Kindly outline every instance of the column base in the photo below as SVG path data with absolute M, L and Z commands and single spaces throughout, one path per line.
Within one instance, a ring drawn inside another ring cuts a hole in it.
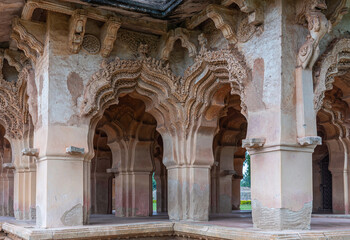
M 304 204 L 303 208 L 298 211 L 294 211 L 289 209 L 283 208 L 271 208 L 265 207 L 260 204 L 258 200 L 252 200 L 252 213 L 254 229 L 255 228 L 273 230 L 305 230 L 310 229 L 311 216 L 312 210 L 312 202 L 306 203 Z

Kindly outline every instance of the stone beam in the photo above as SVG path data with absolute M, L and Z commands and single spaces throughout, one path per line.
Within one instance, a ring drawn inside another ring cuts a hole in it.
M 87 18 L 103 22 L 108 22 L 111 16 L 120 18 L 122 28 L 124 28 L 161 35 L 167 33 L 168 27 L 166 21 L 157 21 L 156 24 L 151 21 L 145 21 L 135 18 L 128 17 L 124 16 L 120 16 L 116 14 L 109 11 L 99 9 L 97 12 L 93 7 L 82 6 L 82 9 L 86 10 L 87 14 Z M 22 19 L 27 20 L 31 19 L 34 11 L 38 8 L 45 10 L 50 11 L 56 12 L 68 15 L 73 15 L 76 9 L 74 8 L 72 4 L 62 3 L 58 3 L 54 1 L 32 0 L 28 0 L 23 9 L 22 14 Z

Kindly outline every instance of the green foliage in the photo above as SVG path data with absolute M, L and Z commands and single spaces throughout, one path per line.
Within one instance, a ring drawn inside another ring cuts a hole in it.
M 251 187 L 251 176 L 250 159 L 250 155 L 246 151 L 244 166 L 246 166 L 246 170 L 243 175 L 243 178 L 241 182 L 241 186 L 244 187 Z
M 251 205 L 251 200 L 241 200 L 241 203 L 239 204 L 244 205 Z
M 154 174 L 156 173 L 153 173 L 152 176 L 152 189 L 153 191 L 156 190 L 156 182 L 154 178 Z

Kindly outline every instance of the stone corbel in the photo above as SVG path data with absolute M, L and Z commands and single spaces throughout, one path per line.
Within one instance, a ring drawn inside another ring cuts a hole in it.
M 25 156 L 34 157 L 38 157 L 39 155 L 39 150 L 35 148 L 24 148 L 22 151 L 22 155 Z
M 22 52 L 18 51 L 14 51 L 9 49 L 6 49 L 4 53 L 4 58 L 6 59 L 10 66 L 14 66 L 19 73 L 21 71 L 23 67 L 25 62 L 27 59 Z
M 309 136 L 300 138 L 297 139 L 299 145 L 300 144 L 302 146 L 318 145 L 322 145 L 322 138 L 318 136 Z
M 85 27 L 87 19 L 87 12 L 81 9 L 77 9 L 71 17 L 69 25 L 69 31 L 68 40 L 69 48 L 70 52 L 76 54 L 80 51 L 84 36 L 85 32 Z
M 223 173 L 225 176 L 232 175 L 233 176 L 237 175 L 237 172 L 234 170 L 224 170 Z
M 3 169 L 14 170 L 15 168 L 14 164 L 12 163 L 3 163 L 2 165 Z
M 37 58 L 35 51 L 32 50 L 27 44 L 22 41 L 21 40 L 19 34 L 18 34 L 14 32 L 11 35 L 11 39 L 15 41 L 17 45 L 18 48 L 22 50 L 27 58 L 28 58 L 34 63 L 36 62 L 36 58 Z
M 165 45 L 162 50 L 161 54 L 161 58 L 165 61 L 169 59 L 170 54 L 173 49 L 174 45 L 177 40 L 181 40 L 182 47 L 187 48 L 190 57 L 194 57 L 197 53 L 196 47 L 189 39 L 189 32 L 187 29 L 181 28 L 175 28 L 177 29 L 170 30 L 167 34 Z
M 80 155 L 84 154 L 85 150 L 84 152 L 84 148 L 80 148 L 72 146 L 71 146 L 67 148 L 66 149 L 66 153 L 72 155 Z
M 266 139 L 264 138 L 253 138 L 249 139 L 243 139 L 242 142 L 242 147 L 245 148 L 259 148 L 263 147 L 266 141 Z
M 306 20 L 309 32 L 309 34 L 305 42 L 300 49 L 298 54 L 297 63 L 298 67 L 302 67 L 304 69 L 309 69 L 311 70 L 318 57 L 320 52 L 319 45 L 320 42 L 327 32 L 330 32 L 332 25 L 330 21 L 326 17 L 322 11 L 328 8 L 324 0 L 316 0 L 318 1 L 310 0 L 300 2 L 297 6 L 297 23 L 304 25 Z
M 234 17 L 237 13 L 235 11 L 219 5 L 210 4 L 202 11 L 198 15 L 194 16 L 187 22 L 187 26 L 189 29 L 193 29 L 203 22 L 210 18 L 214 23 L 216 28 L 220 30 L 225 38 L 229 41 L 229 43 L 233 44 L 237 43 L 236 31 L 236 27 L 237 23 Z
M 12 26 L 13 24 L 13 34 L 10 36 L 17 42 L 18 48 L 24 51 L 27 57 L 32 59 L 34 57 L 31 55 L 40 56 L 44 53 L 44 39 L 46 31 L 46 25 L 42 23 L 28 21 L 20 19 L 17 16 L 13 21 Z
M 114 43 L 117 37 L 117 33 L 121 25 L 121 23 L 120 19 L 114 18 L 110 18 L 104 25 L 101 31 L 101 44 L 102 42 L 101 49 L 101 53 L 100 51 L 101 56 L 106 57 L 108 57 L 113 49 L 114 45 Z
M 264 20 L 264 14 L 262 8 L 259 3 L 262 1 L 254 0 L 224 0 L 222 3 L 223 6 L 229 6 L 233 3 L 235 3 L 239 7 L 241 11 L 248 14 L 248 23 L 257 26 L 263 24 Z

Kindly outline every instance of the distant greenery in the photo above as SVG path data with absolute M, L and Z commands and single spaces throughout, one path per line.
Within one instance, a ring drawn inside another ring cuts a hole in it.
M 240 210 L 252 210 L 252 209 L 250 204 L 242 204 L 244 205 L 240 205 Z
M 251 205 L 251 200 L 241 200 L 241 205 Z
M 154 174 L 156 173 L 153 173 L 152 178 L 152 189 L 153 191 L 156 190 L 156 182 L 154 178 Z
M 251 187 L 251 179 L 250 156 L 248 153 L 249 152 L 246 152 L 244 165 L 246 168 L 246 170 L 243 175 L 243 178 L 240 184 L 241 184 L 241 187 Z

